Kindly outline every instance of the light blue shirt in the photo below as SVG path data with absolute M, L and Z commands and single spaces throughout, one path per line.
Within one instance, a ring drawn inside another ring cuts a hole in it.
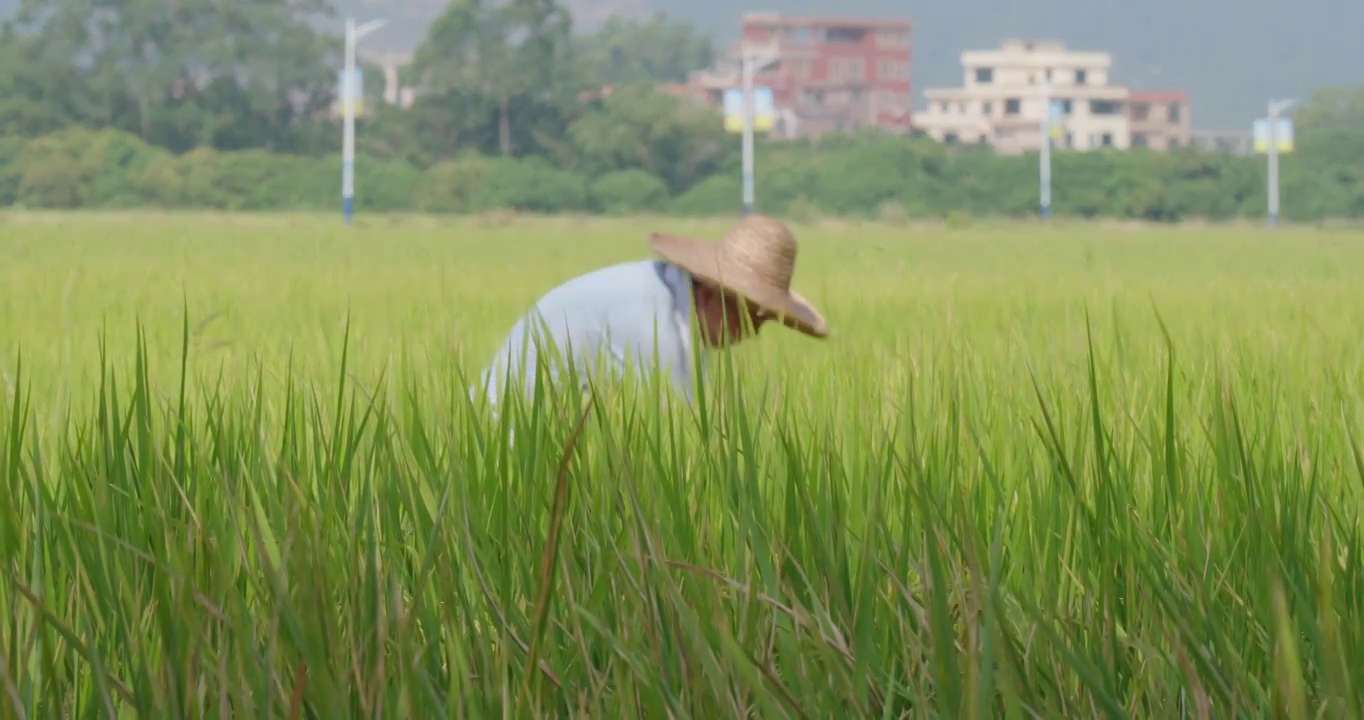
M 652 371 L 656 364 L 661 377 L 667 377 L 690 401 L 693 397 L 692 296 L 690 275 L 674 265 L 657 259 L 618 264 L 589 272 L 550 290 L 515 324 L 489 367 L 484 370 L 482 381 L 491 404 L 496 405 L 504 381 L 520 379 L 527 395 L 535 389 L 537 361 L 545 355 L 537 352 L 537 336 L 553 341 L 553 352 L 563 360 L 571 360 L 584 388 L 594 369 Z M 548 376 L 557 379 L 564 370 L 559 363 L 550 362 L 545 368 Z

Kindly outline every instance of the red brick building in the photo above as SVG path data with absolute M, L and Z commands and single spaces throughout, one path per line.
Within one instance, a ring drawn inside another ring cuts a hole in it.
M 694 75 L 688 87 L 718 105 L 725 89 L 740 86 L 739 61 L 741 46 L 774 60 L 755 75 L 755 87 L 771 87 L 778 118 L 774 134 L 783 137 L 814 137 L 832 130 L 847 131 L 872 127 L 895 132 L 909 132 L 911 111 L 912 24 L 908 21 L 841 17 L 793 17 L 765 13 L 744 15 L 741 19 L 741 43 L 735 45 L 715 68 Z

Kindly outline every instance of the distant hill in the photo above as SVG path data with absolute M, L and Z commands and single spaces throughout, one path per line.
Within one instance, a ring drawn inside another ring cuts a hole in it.
M 1304 97 L 1315 85 L 1364 83 L 1364 44 L 1358 40 L 1358 28 L 1364 27 L 1364 2 L 1329 0 L 1151 0 L 1135 3 L 1112 0 L 843 0 L 768 0 L 761 6 L 737 6 L 730 0 L 569 0 L 579 24 L 590 27 L 612 14 L 641 16 L 657 10 L 713 33 L 723 43 L 736 38 L 738 16 L 746 10 L 827 15 L 836 7 L 839 14 L 908 18 L 914 21 L 915 88 L 961 83 L 959 57 L 962 50 L 993 47 L 1006 38 L 1057 39 L 1076 49 L 1107 50 L 1115 55 L 1114 80 L 1139 89 L 1184 89 L 1193 95 L 1193 122 L 1197 128 L 1246 129 L 1270 97 Z M 340 11 L 364 20 L 382 15 L 393 24 L 365 40 L 375 50 L 410 50 L 422 39 L 426 25 L 445 7 L 445 0 L 337 0 Z M 19 0 L 0 0 L 0 18 L 11 15 Z

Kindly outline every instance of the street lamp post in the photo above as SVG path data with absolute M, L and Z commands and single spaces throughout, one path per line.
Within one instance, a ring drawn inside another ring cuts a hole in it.
M 356 63 L 356 47 L 359 40 L 387 24 L 386 20 L 376 20 L 357 26 L 354 19 L 346 20 L 343 77 L 341 92 L 343 119 L 343 167 L 342 188 L 344 221 L 347 225 L 351 224 L 354 210 L 354 178 L 355 108 L 352 98 L 362 97 L 364 88 L 352 88 Z
M 1040 214 L 1043 221 L 1049 221 L 1051 206 L 1051 153 L 1052 145 L 1050 135 L 1051 131 L 1052 89 L 1050 79 L 1044 84 L 1043 95 L 1043 108 L 1041 128 L 1039 163 L 1039 194 Z
M 753 83 L 756 72 L 772 63 L 776 59 L 774 55 L 755 52 L 744 48 L 741 59 L 742 90 L 743 98 L 742 165 L 743 183 L 742 191 L 743 216 L 752 215 L 754 204 L 754 151 L 753 147 L 754 119 L 754 100 Z
M 1281 115 L 1295 105 L 1297 101 L 1291 100 L 1270 101 L 1268 105 L 1268 177 L 1267 190 L 1269 225 L 1273 229 L 1278 225 L 1280 210 L 1279 183 L 1278 120 Z

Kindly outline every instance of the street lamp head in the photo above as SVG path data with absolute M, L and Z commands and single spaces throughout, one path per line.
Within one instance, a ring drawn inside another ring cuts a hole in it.
M 757 48 L 745 45 L 740 49 L 741 62 L 756 71 L 764 69 L 778 60 L 777 55 L 770 50 Z
M 355 30 L 355 36 L 357 40 L 362 37 L 368 34 L 378 30 L 388 24 L 388 20 L 376 19 L 359 26 Z
M 1297 99 L 1285 99 L 1287 100 L 1270 101 L 1270 113 L 1276 115 L 1287 111 L 1297 104 Z

